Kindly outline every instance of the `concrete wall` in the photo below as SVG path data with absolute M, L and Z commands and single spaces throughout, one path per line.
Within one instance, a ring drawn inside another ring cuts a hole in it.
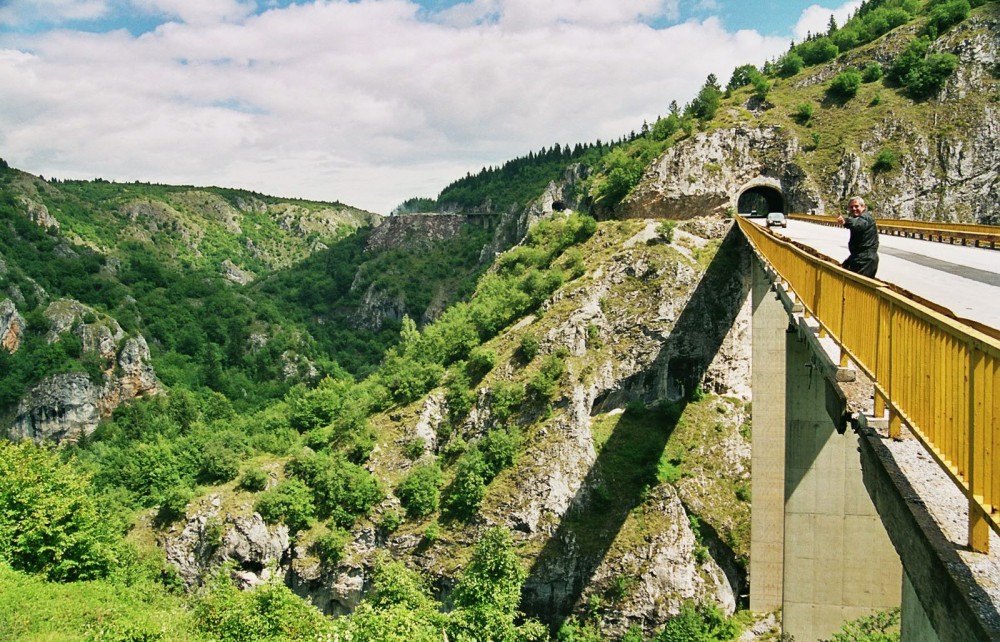
M 817 368 L 809 345 L 796 330 L 789 331 L 789 315 L 760 266 L 755 262 L 753 284 L 753 421 L 752 456 L 751 610 L 760 611 L 782 610 L 783 630 L 801 642 L 831 637 L 845 622 L 875 611 L 901 605 L 902 567 L 864 486 L 855 432 L 837 433 L 845 405 L 842 394 Z
M 782 606 L 785 476 L 785 405 L 786 331 L 788 327 L 788 316 L 759 263 L 754 259 L 752 281 L 752 388 L 753 392 L 752 421 L 751 489 L 752 495 L 750 581 L 750 609 L 757 612 L 778 611 Z
M 901 564 L 864 485 L 858 451 L 858 437 L 851 429 L 838 435 L 837 428 L 844 405 L 833 400 L 840 392 L 813 366 L 809 346 L 795 334 L 790 334 L 787 349 L 784 587 L 783 594 L 783 630 L 800 642 L 827 638 L 839 630 L 843 623 L 874 611 L 900 606 L 902 579 Z M 832 417 L 829 408 L 840 409 Z

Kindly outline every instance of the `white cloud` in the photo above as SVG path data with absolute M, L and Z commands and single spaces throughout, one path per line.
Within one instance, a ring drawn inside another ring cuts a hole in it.
M 256 5 L 255 0 L 131 0 L 135 6 L 147 12 L 162 14 L 189 24 L 209 24 L 220 21 L 232 21 L 242 19 L 254 12 Z
M 84 20 L 95 19 L 105 15 L 109 8 L 108 0 L 10 0 L 0 2 L 0 25 L 17 26 L 41 19 L 56 24 L 71 20 Z
M 833 15 L 837 24 L 842 26 L 861 5 L 861 0 L 852 0 L 834 9 L 830 9 L 815 4 L 808 7 L 803 11 L 793 30 L 793 34 L 796 41 L 801 42 L 810 34 L 825 34 L 828 30 L 830 16 Z
M 642 21 L 670 6 L 655 0 L 629 0 L 618 3 L 558 0 L 551 6 L 520 0 L 489 0 L 464 7 L 499 11 L 492 21 L 457 20 L 451 11 L 439 23 L 426 20 L 416 5 L 405 0 L 321 1 L 239 17 L 241 3 L 222 0 L 201 15 L 187 14 L 137 38 L 124 31 L 100 34 L 61 31 L 35 36 L 0 35 L 0 151 L 11 165 L 50 177 L 148 181 L 242 187 L 273 194 L 339 201 L 385 213 L 409 196 L 434 196 L 450 181 L 545 146 L 615 139 L 665 113 L 671 99 L 683 105 L 692 98 L 710 72 L 723 79 L 739 64 L 758 64 L 784 50 L 788 41 L 747 31 L 729 33 L 714 19 L 654 30 Z M 165 11 L 172 0 L 154 0 Z

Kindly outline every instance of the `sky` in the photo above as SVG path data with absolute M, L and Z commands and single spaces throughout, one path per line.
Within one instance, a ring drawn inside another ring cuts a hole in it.
M 735 67 L 774 59 L 808 34 L 826 30 L 831 15 L 842 25 L 861 0 L 834 0 L 825 4 L 804 0 L 0 0 L 0 156 L 12 166 L 47 178 L 111 180 L 241 188 L 276 196 L 339 202 L 386 215 L 408 197 L 436 197 L 451 181 L 543 148 L 619 138 L 666 114 L 671 100 L 683 107 L 713 73 L 724 86 Z

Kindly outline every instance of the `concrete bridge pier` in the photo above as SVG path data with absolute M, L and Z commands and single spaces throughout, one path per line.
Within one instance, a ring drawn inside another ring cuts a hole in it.
M 829 381 L 798 325 L 790 325 L 793 319 L 761 265 L 754 260 L 752 294 L 753 314 L 752 505 L 750 585 L 750 609 L 763 612 L 782 609 L 783 631 L 801 642 L 831 637 L 845 622 L 875 611 L 900 606 L 902 586 L 902 566 L 865 487 L 861 471 L 858 436 L 850 429 L 840 433 L 846 404 L 841 390 Z

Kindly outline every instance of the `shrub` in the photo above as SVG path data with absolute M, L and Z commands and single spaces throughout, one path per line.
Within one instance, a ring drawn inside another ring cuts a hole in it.
M 932 2 L 927 17 L 927 22 L 925 26 L 925 31 L 931 38 L 935 38 L 951 27 L 968 18 L 971 8 L 969 0 L 947 0 L 940 2 Z
M 512 382 L 498 382 L 493 387 L 491 394 L 491 409 L 493 414 L 501 423 L 514 414 L 520 407 L 523 403 L 525 398 L 525 391 L 524 387 Z
M 27 443 L 14 444 L 0 440 L 0 559 L 14 569 L 43 576 L 52 581 L 68 581 L 93 579 L 107 576 L 116 566 L 116 552 L 121 546 L 120 534 L 115 530 L 115 521 L 91 496 L 89 479 L 79 474 L 70 466 L 61 462 L 56 452 Z
M 802 57 L 794 52 L 789 52 L 782 56 L 777 63 L 777 72 L 780 77 L 788 77 L 793 76 L 801 71 L 805 65 Z
M 672 220 L 664 220 L 657 227 L 657 232 L 664 241 L 664 242 L 668 244 L 672 242 L 675 228 L 676 228 L 677 222 Z
M 929 55 L 920 63 L 913 66 L 907 74 L 904 81 L 907 92 L 911 97 L 918 100 L 932 97 L 940 91 L 949 77 L 953 74 L 958 65 L 958 57 L 949 53 L 935 53 Z
M 864 83 L 876 82 L 882 78 L 884 72 L 882 66 L 877 62 L 873 62 L 865 67 L 862 73 L 862 79 Z
M 812 104 L 808 103 L 801 103 L 796 109 L 796 111 L 793 117 L 802 125 L 807 125 L 811 120 L 814 114 L 814 108 Z
M 420 458 L 424 453 L 426 446 L 425 440 L 421 437 L 417 436 L 406 440 L 402 446 L 402 451 L 405 457 L 410 460 L 413 461 Z
M 477 511 L 486 491 L 487 484 L 491 478 L 490 469 L 481 451 L 477 449 L 471 449 L 460 459 L 455 477 L 449 487 L 443 502 L 443 507 L 447 515 L 453 518 L 466 519 L 470 517 Z
M 524 334 L 521 339 L 518 351 L 520 359 L 525 363 L 528 363 L 532 361 L 538 353 L 540 348 L 540 343 L 537 337 L 531 334 Z
M 256 502 L 254 509 L 269 523 L 284 522 L 292 532 L 307 529 L 316 517 L 316 510 L 311 489 L 303 482 L 297 479 L 290 479 L 263 493 Z
M 882 173 L 891 171 L 899 166 L 899 157 L 896 152 L 889 148 L 884 147 L 877 153 L 872 166 L 873 173 Z
M 250 492 L 259 492 L 266 489 L 268 481 L 268 475 L 262 470 L 258 468 L 252 468 L 245 470 L 238 483 L 238 488 Z
M 478 347 L 470 352 L 466 368 L 470 378 L 474 381 L 478 381 L 495 367 L 497 359 L 496 353 L 492 350 L 481 347 Z
M 329 531 L 318 536 L 312 543 L 309 548 L 310 552 L 318 557 L 324 565 L 333 566 L 340 562 L 343 559 L 346 546 L 351 540 L 351 534 L 347 531 L 341 528 L 334 526 Z
M 193 492 L 189 489 L 185 487 L 178 487 L 166 491 L 162 498 L 156 514 L 155 521 L 160 526 L 172 523 L 178 521 L 186 516 L 186 507 L 193 497 Z
M 428 464 L 420 466 L 415 466 L 396 488 L 395 493 L 406 511 L 408 517 L 415 519 L 421 518 L 431 514 L 438 510 L 440 493 L 440 486 L 442 482 L 442 472 L 437 464 Z
M 530 380 L 526 386 L 526 392 L 538 401 L 548 402 L 557 391 L 559 382 L 566 368 L 564 359 L 555 354 L 550 354 L 544 361 L 540 369 Z
M 855 96 L 861 84 L 862 78 L 859 72 L 853 70 L 849 70 L 839 73 L 831 82 L 828 91 L 831 95 L 843 99 L 849 99 Z

